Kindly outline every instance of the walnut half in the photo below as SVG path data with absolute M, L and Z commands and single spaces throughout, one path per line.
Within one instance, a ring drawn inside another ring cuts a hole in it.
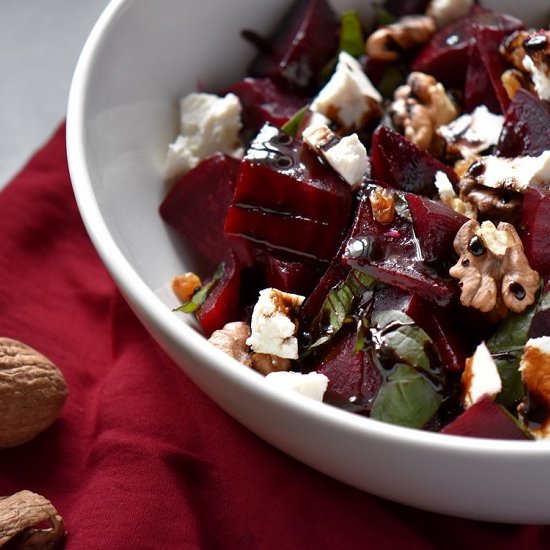
M 411 15 L 403 17 L 394 23 L 381 27 L 372 33 L 367 40 L 365 48 L 368 56 L 374 59 L 389 61 L 394 61 L 398 59 L 402 51 L 411 49 L 425 43 L 432 37 L 436 30 L 434 20 L 430 17 L 423 15 Z
M 253 353 L 245 341 L 250 337 L 251 331 L 250 326 L 244 322 L 233 322 L 225 325 L 223 328 L 213 332 L 209 339 L 210 343 L 219 349 L 232 357 L 244 365 L 266 375 L 272 372 L 285 371 L 290 370 L 291 362 L 289 359 L 278 357 L 274 355 L 261 353 Z
M 456 235 L 454 242 L 455 251 L 460 255 L 459 261 L 449 270 L 451 276 L 460 279 L 461 295 L 460 299 L 462 304 L 499 317 L 504 317 L 508 311 L 521 312 L 534 302 L 539 285 L 539 274 L 531 269 L 525 256 L 522 243 L 513 225 L 501 221 L 496 228 L 491 221 L 485 221 L 481 225 L 475 220 L 470 220 L 463 225 Z
M 429 150 L 436 147 L 436 129 L 454 120 L 459 114 L 457 107 L 441 83 L 437 82 L 433 76 L 418 72 L 411 72 L 405 85 L 399 87 L 394 94 L 394 99 L 390 107 L 389 112 L 394 128 L 403 133 L 405 137 L 417 145 L 420 149 Z

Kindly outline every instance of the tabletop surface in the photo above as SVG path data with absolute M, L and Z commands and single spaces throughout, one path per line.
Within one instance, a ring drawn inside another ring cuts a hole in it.
M 0 143 L 0 190 L 25 163 L 31 154 L 47 140 L 55 128 L 65 117 L 71 79 L 78 57 L 86 38 L 102 10 L 108 4 L 108 0 L 0 0 L 0 112 L 0 125 L 2 132 Z

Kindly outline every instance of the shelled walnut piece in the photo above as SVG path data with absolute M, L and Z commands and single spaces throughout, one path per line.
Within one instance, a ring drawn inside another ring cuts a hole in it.
M 291 362 L 289 359 L 281 358 L 274 355 L 252 352 L 246 341 L 250 337 L 251 331 L 250 326 L 244 322 L 233 322 L 225 325 L 223 328 L 216 331 L 210 336 L 209 342 L 244 365 L 266 375 L 272 372 L 285 371 L 290 370 Z
M 18 341 L 8 338 L 0 338 L 0 419 L 0 448 L 12 447 L 29 441 L 52 424 L 59 415 L 67 397 L 67 386 L 62 373 L 50 360 L 34 349 Z
M 393 190 L 380 187 L 376 187 L 369 195 L 369 200 L 371 204 L 374 220 L 383 224 L 389 224 L 393 222 L 396 216 L 395 201 L 395 194 Z
M 9 542 L 11 548 L 18 550 L 49 550 L 54 548 L 64 535 L 64 524 L 63 519 L 49 500 L 42 496 L 27 490 L 23 490 L 8 497 L 0 497 L 0 548 Z M 41 526 L 47 521 L 47 525 Z
M 525 256 L 522 243 L 513 225 L 503 222 L 499 223 L 496 228 L 491 221 L 485 221 L 481 225 L 475 220 L 471 220 L 463 225 L 456 235 L 454 242 L 455 251 L 460 255 L 459 261 L 449 270 L 451 276 L 460 279 L 461 294 L 460 299 L 462 304 L 499 317 L 504 317 L 509 310 L 520 313 L 533 303 L 539 286 L 539 274 L 531 269 Z
M 398 87 L 394 94 L 394 100 L 390 107 L 389 112 L 394 127 L 421 149 L 431 151 L 438 149 L 436 130 L 441 126 L 447 124 L 456 119 L 459 114 L 459 110 L 441 83 L 437 82 L 433 76 L 418 72 L 411 72 L 408 77 L 406 84 Z
M 550 31 L 542 30 L 534 32 L 521 30 L 513 33 L 502 43 L 499 50 L 501 55 L 514 67 L 502 73 L 501 79 L 508 96 L 512 99 L 519 88 L 523 88 L 528 90 L 546 101 L 550 100 L 550 89 L 548 85 L 548 80 L 550 76 Z
M 385 61 L 396 61 L 400 56 L 402 51 L 408 50 L 426 43 L 435 33 L 436 28 L 434 20 L 431 17 L 423 15 L 411 15 L 403 17 L 394 23 L 381 27 L 369 35 L 365 47 L 366 53 L 370 58 Z

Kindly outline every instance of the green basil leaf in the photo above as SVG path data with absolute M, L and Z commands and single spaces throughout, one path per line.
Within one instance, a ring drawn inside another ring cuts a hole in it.
M 520 361 L 533 319 L 536 313 L 550 309 L 550 292 L 542 295 L 538 303 L 528 308 L 522 314 L 512 314 L 501 323 L 497 330 L 487 341 L 487 346 L 495 361 L 502 381 L 502 390 L 495 400 L 500 404 L 506 406 L 512 406 L 524 397 L 524 389 L 519 370 Z
M 344 51 L 355 57 L 357 57 L 365 53 L 365 42 L 361 22 L 358 13 L 354 10 L 350 10 L 342 13 L 340 20 L 340 33 L 339 52 Z M 335 56 L 327 62 L 319 72 L 318 79 L 317 78 L 319 87 L 323 87 L 330 78 L 335 70 L 338 60 L 338 56 Z
M 427 378 L 410 366 L 398 364 L 395 369 L 381 388 L 373 404 L 370 416 L 375 419 L 402 426 L 414 428 L 423 428 L 430 420 L 440 407 L 442 400 L 441 396 Z
M 377 87 L 377 88 L 384 98 L 393 98 L 394 91 L 406 82 L 406 75 L 403 69 L 395 65 L 388 65 L 383 72 Z
M 366 316 L 362 316 L 359 320 L 358 326 L 357 328 L 356 339 L 353 350 L 354 352 L 358 352 L 363 350 L 372 345 L 372 334 L 370 330 L 370 321 Z
M 211 280 L 207 283 L 201 286 L 193 295 L 191 299 L 180 306 L 172 310 L 173 312 L 192 313 L 199 309 L 204 302 L 215 285 L 221 278 L 224 272 L 224 263 L 221 263 L 218 267 Z
M 300 126 L 309 108 L 309 104 L 307 104 L 294 113 L 293 115 L 281 128 L 282 131 L 293 137 L 295 137 Z
M 431 364 L 430 358 L 426 350 L 428 346 L 432 343 L 431 339 L 425 331 L 415 323 L 413 319 L 401 311 L 397 310 L 386 310 L 375 315 L 372 321 L 377 328 L 378 332 L 378 336 L 386 352 L 391 352 L 400 363 L 404 363 L 414 368 L 419 368 L 430 372 Z
M 375 15 L 377 23 L 379 27 L 386 26 L 395 23 L 398 19 L 386 9 L 380 6 L 374 6 Z
M 371 292 L 377 281 L 369 275 L 359 270 L 351 270 L 345 280 L 330 291 L 324 301 L 320 312 L 312 324 L 312 330 L 317 336 L 317 338 L 307 351 L 308 352 L 313 348 L 320 346 L 328 341 L 339 331 L 354 308 L 365 303 L 372 296 Z
M 526 342 L 529 329 L 536 310 L 536 306 L 532 306 L 520 314 L 512 314 L 501 323 L 497 330 L 487 341 L 487 347 L 493 355 L 509 353 L 517 354 L 521 355 Z
M 520 363 L 520 355 L 514 358 L 500 359 L 496 358 L 495 361 L 502 383 L 502 389 L 499 394 L 495 397 L 495 401 L 500 404 L 507 407 L 512 406 L 522 399 L 524 395 L 524 388 L 519 369 Z
M 344 51 L 355 57 L 357 57 L 365 53 L 365 41 L 360 18 L 358 13 L 354 10 L 342 12 L 340 19 L 341 28 L 340 29 L 340 42 L 339 47 L 340 51 Z

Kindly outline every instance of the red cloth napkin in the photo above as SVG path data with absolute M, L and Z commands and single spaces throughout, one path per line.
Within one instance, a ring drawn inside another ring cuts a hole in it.
M 26 488 L 48 497 L 65 519 L 67 533 L 64 546 L 69 549 L 132 548 L 218 549 L 461 548 L 466 546 L 508 549 L 550 547 L 550 530 L 545 527 L 489 524 L 446 517 L 391 503 L 341 484 L 295 461 L 253 435 L 211 402 L 159 348 L 138 322 L 115 287 L 89 241 L 75 205 L 66 162 L 64 125 L 0 195 L 0 335 L 21 340 L 44 353 L 65 373 L 70 395 L 60 419 L 48 430 L 24 446 L 0 451 L 0 494 L 7 495 Z

